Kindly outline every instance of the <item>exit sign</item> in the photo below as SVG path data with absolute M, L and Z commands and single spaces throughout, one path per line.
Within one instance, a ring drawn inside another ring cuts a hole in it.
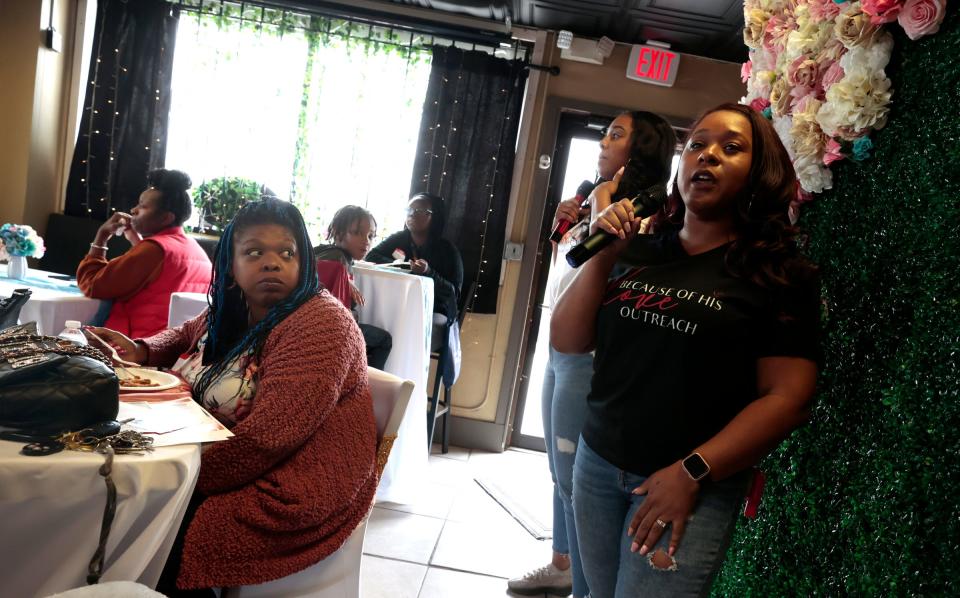
M 626 74 L 628 78 L 648 83 L 664 86 L 672 86 L 675 81 L 679 64 L 679 55 L 665 48 L 647 45 L 634 45 L 627 65 Z

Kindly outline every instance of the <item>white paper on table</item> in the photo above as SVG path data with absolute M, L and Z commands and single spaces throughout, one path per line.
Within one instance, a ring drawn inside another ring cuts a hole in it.
M 123 425 L 123 429 L 129 429 L 154 437 L 153 447 L 220 441 L 235 436 L 230 431 L 191 398 L 186 397 L 159 402 L 120 402 L 117 420 L 134 419 Z

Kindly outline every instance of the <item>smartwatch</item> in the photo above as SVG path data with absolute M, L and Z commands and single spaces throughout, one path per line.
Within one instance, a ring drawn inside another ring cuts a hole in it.
M 706 477 L 710 471 L 710 467 L 699 453 L 694 452 L 681 461 L 681 466 L 692 479 L 698 482 Z

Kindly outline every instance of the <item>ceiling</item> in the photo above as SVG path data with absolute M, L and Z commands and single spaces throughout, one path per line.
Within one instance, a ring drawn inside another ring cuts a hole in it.
M 466 0 L 377 0 L 394 4 L 413 6 L 496 21 L 502 24 L 509 17 L 513 23 L 543 29 L 572 31 L 576 35 L 594 38 L 606 36 L 618 42 L 640 43 L 650 40 L 669 42 L 672 48 L 678 51 L 727 61 L 742 62 L 747 59 L 747 51 L 742 39 L 743 15 L 742 0 Z

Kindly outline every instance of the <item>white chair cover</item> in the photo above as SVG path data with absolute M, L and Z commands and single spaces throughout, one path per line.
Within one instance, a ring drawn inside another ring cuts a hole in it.
M 220 598 L 360 598 L 360 570 L 367 519 L 365 518 L 342 546 L 337 551 L 311 567 L 286 577 L 262 584 L 232 588 L 224 588 Z M 382 471 L 393 442 L 396 437 L 414 386 L 412 382 L 373 368 L 367 368 L 378 435 L 378 470 Z

